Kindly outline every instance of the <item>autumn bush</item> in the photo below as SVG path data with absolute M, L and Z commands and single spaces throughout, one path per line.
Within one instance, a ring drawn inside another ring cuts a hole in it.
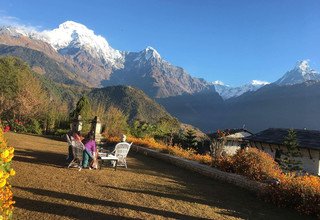
M 320 211 L 320 177 L 308 175 L 301 176 L 291 173 L 284 174 L 281 170 L 279 166 L 269 154 L 254 148 L 250 148 L 246 150 L 240 150 L 233 156 L 227 156 L 215 161 L 215 166 L 223 171 L 232 172 L 248 177 L 250 179 L 268 183 L 266 190 L 267 191 L 261 192 L 261 196 L 266 200 L 274 203 L 279 206 L 286 207 L 290 207 L 294 208 L 300 212 L 311 215 L 319 215 Z M 271 180 L 279 180 L 278 184 Z
M 291 207 L 295 208 L 299 212 L 311 215 L 316 215 L 320 218 L 320 177 L 308 175 L 302 176 L 286 175 L 282 175 L 280 178 L 281 183 L 277 185 L 270 185 L 267 189 L 267 191 L 262 194 L 265 199 L 274 203 L 281 207 Z
M 191 149 L 185 149 L 179 146 L 169 146 L 163 143 L 156 141 L 154 138 L 150 137 L 138 138 L 130 136 L 127 139 L 128 142 L 132 142 L 136 145 L 153 149 L 160 151 L 160 152 L 169 154 L 177 156 L 183 158 L 200 162 L 201 163 L 209 165 L 211 162 L 211 156 L 209 155 L 205 155 L 197 154 L 195 150 Z M 110 136 L 106 138 L 109 143 L 116 143 L 120 141 L 120 137 L 114 137 Z
M 248 177 L 253 180 L 262 181 L 269 180 L 275 178 L 279 178 L 282 172 L 278 165 L 270 155 L 258 149 L 254 148 L 249 148 L 245 150 L 239 150 L 232 158 L 232 163 L 234 172 L 244 176 Z
M 0 182 L 0 210 L 1 214 L 0 219 L 12 219 L 12 214 L 14 201 L 13 200 L 13 195 L 9 181 L 9 177 L 15 175 L 15 171 L 10 167 L 11 165 L 11 161 L 14 155 L 14 148 L 8 146 L 4 137 L 2 128 L 0 128 Z

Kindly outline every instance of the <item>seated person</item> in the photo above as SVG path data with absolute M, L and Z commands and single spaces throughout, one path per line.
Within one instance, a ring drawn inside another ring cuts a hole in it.
M 94 160 L 94 154 L 96 154 L 96 149 L 97 151 L 95 139 L 93 134 L 91 133 L 89 133 L 86 137 L 83 142 L 85 147 L 84 151 L 83 152 L 83 160 L 82 164 L 83 168 L 87 168 L 88 166 L 91 170 L 91 167 L 89 166 L 90 162 Z

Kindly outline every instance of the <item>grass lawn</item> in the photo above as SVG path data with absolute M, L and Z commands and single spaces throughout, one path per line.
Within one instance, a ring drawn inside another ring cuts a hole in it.
M 9 143 L 16 148 L 12 167 L 18 172 L 12 181 L 16 204 L 14 212 L 14 219 L 130 219 L 165 219 L 169 218 L 180 219 L 308 219 L 292 210 L 279 208 L 259 200 L 252 194 L 240 188 L 204 177 L 151 158 L 138 154 L 133 151 L 129 152 L 128 169 L 120 168 L 115 171 L 110 167 L 99 170 L 84 170 L 80 172 L 74 168 L 67 169 L 65 162 L 67 147 L 67 143 L 40 137 L 11 133 L 6 133 Z

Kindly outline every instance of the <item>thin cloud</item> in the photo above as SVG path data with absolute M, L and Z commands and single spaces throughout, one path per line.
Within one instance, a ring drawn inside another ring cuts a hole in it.
M 28 25 L 23 23 L 18 17 L 6 15 L 5 12 L 6 11 L 0 10 L 0 25 L 3 26 L 10 26 L 19 27 L 19 28 L 31 31 L 39 31 L 41 28 L 41 26 L 35 26 L 28 24 Z

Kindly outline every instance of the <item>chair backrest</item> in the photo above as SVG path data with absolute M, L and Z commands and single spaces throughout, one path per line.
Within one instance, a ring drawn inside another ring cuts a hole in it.
M 83 155 L 83 151 L 85 147 L 84 146 L 82 142 L 74 141 L 72 141 L 72 150 L 74 158 L 76 158 L 80 160 L 82 160 Z
M 115 155 L 116 157 L 121 158 L 126 158 L 132 144 L 132 143 L 121 142 L 119 143 L 115 146 L 115 151 L 114 149 Z
M 67 142 L 69 146 L 73 144 L 72 143 L 71 139 L 68 134 L 66 134 Z

